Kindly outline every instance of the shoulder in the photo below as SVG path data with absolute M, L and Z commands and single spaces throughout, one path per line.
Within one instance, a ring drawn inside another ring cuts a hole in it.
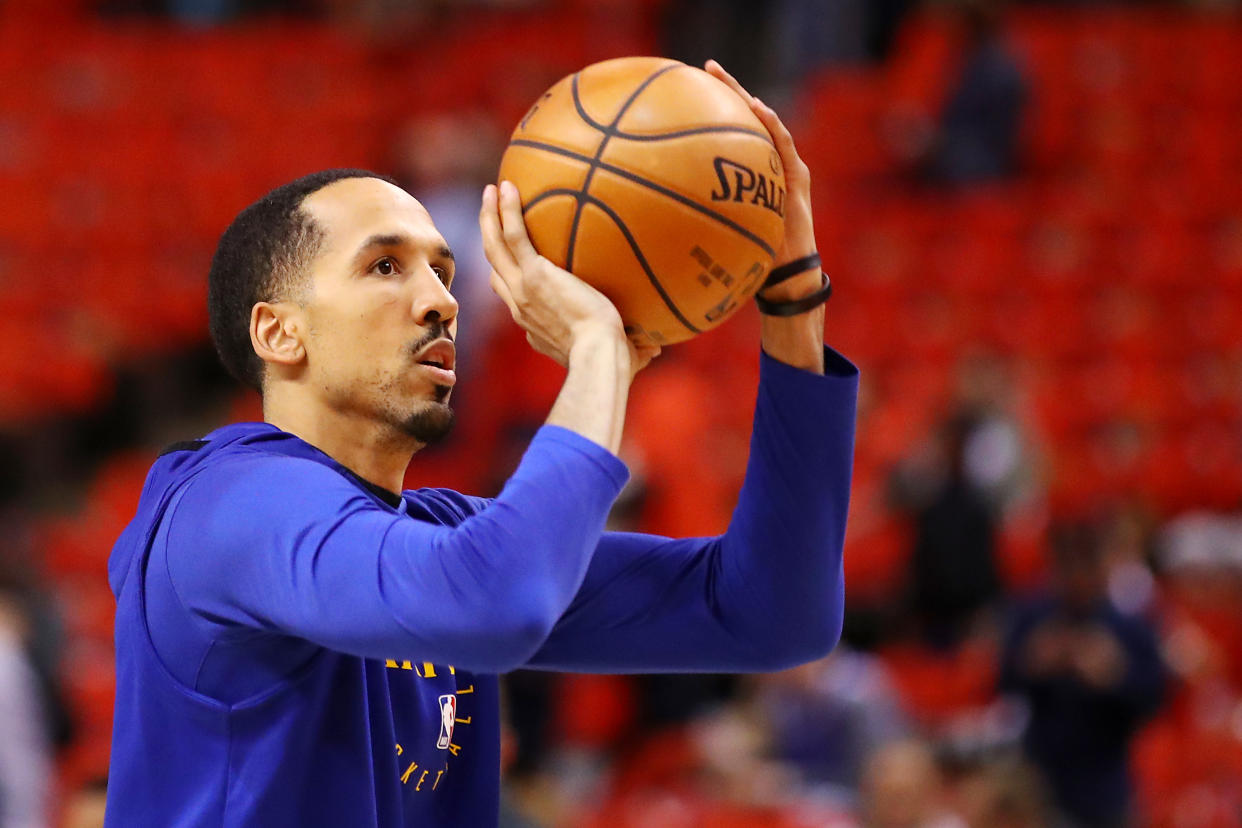
M 272 453 L 249 447 L 232 447 L 219 452 L 188 482 L 170 510 L 173 524 L 191 522 L 196 530 L 216 537 L 227 537 L 252 529 L 256 520 L 271 526 L 277 526 L 318 514 L 331 513 L 347 507 L 375 507 L 370 497 L 333 469 L 311 459 Z
M 440 522 L 447 525 L 457 525 L 482 510 L 491 502 L 488 498 L 466 495 L 450 489 L 436 488 L 422 488 L 403 492 L 403 497 L 412 510 L 421 509 L 432 514 Z

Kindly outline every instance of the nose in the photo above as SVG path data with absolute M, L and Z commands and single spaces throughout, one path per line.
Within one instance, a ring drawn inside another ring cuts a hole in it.
M 458 303 L 434 271 L 429 266 L 420 277 L 414 280 L 414 291 L 412 312 L 416 322 L 421 325 L 426 325 L 436 321 L 447 326 L 455 320 L 459 309 Z

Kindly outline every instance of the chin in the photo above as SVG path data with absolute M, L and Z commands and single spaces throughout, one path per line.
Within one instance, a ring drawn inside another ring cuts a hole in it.
M 432 444 L 444 438 L 452 429 L 456 416 L 446 402 L 426 402 L 407 417 L 402 424 L 402 430 L 408 435 L 424 445 Z

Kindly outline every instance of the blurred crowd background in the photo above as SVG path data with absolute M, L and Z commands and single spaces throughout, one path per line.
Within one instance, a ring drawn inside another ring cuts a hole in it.
M 481 186 L 493 178 L 509 131 L 543 88 L 585 64 L 624 54 L 718 59 L 784 113 L 814 174 L 818 244 L 838 290 L 827 310 L 827 338 L 863 369 L 855 480 L 846 552 L 847 614 L 843 645 L 825 660 L 780 675 L 624 677 L 516 673 L 506 679 L 505 826 L 597 828 L 1171 826 L 1242 826 L 1242 16 L 1235 2 L 1148 3 L 814 0 L 0 0 L 0 826 L 99 825 L 106 782 L 113 693 L 112 613 L 104 563 L 159 448 L 235 419 L 259 419 L 258 401 L 226 380 L 206 339 L 205 281 L 214 242 L 236 212 L 270 188 L 313 169 L 357 165 L 397 176 L 424 202 L 458 254 L 461 310 L 458 428 L 446 443 L 415 459 L 407 483 L 495 493 L 559 389 L 559 369 L 531 351 L 488 290 L 475 219 Z M 757 370 L 757 318 L 749 309 L 718 330 L 668 350 L 635 384 L 624 451 L 634 475 L 612 518 L 615 526 L 677 536 L 724 529 L 744 467 Z

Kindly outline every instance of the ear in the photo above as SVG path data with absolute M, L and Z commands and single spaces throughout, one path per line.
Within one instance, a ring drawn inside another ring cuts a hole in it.
M 303 361 L 306 355 L 303 339 L 303 325 L 297 306 L 290 302 L 258 302 L 251 308 L 250 333 L 252 346 L 257 354 L 264 362 L 280 366 L 294 366 Z

